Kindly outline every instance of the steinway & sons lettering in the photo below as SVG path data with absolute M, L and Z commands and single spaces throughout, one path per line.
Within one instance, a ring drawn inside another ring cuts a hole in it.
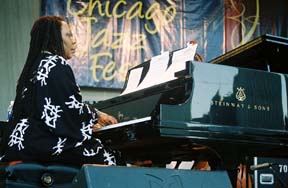
M 212 100 L 210 104 L 211 106 L 224 107 L 231 108 L 236 109 L 234 108 L 241 109 L 253 110 L 260 111 L 267 111 L 267 112 L 271 111 L 271 106 L 267 105 L 253 104 L 248 104 L 237 102 L 231 102 L 219 100 Z

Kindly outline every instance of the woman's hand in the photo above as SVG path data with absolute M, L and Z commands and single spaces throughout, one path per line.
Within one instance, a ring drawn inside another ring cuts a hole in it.
M 117 119 L 114 117 L 103 112 L 99 111 L 98 112 L 98 123 L 96 123 L 93 127 L 93 131 L 97 130 L 98 129 L 107 125 L 115 124 L 118 123 Z

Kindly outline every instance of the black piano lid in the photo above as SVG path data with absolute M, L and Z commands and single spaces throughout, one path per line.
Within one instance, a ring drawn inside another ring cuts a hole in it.
M 230 51 L 216 58 L 209 61 L 208 63 L 220 64 L 239 67 L 243 67 L 262 70 L 271 72 L 288 73 L 288 68 L 284 65 L 285 61 L 283 59 L 287 59 L 288 45 L 288 38 L 266 34 L 253 40 Z

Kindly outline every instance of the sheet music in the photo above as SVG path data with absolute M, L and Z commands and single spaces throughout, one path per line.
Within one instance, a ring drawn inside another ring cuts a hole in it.
M 161 82 L 165 82 L 176 79 L 175 74 L 175 73 L 186 69 L 186 62 L 188 61 L 192 61 L 194 60 L 195 52 L 196 54 L 197 43 L 195 44 L 188 44 L 188 46 L 187 47 L 180 50 L 174 52 L 172 58 L 172 63 L 162 77 Z
M 136 69 L 131 69 L 125 90 L 119 95 L 127 94 L 135 91 L 150 87 L 158 84 L 167 82 L 176 79 L 175 73 L 186 69 L 186 61 L 193 61 L 196 52 L 197 42 L 192 44 L 188 43 L 187 47 L 174 52 L 172 57 L 172 61 L 171 65 L 167 68 L 169 61 L 169 51 L 165 52 L 157 56 L 152 57 L 150 61 L 150 65 L 149 69 L 142 82 L 139 84 L 142 75 L 143 67 L 140 67 Z
M 138 67 L 140 68 L 133 69 L 130 71 L 126 87 L 125 90 L 119 95 L 123 95 L 137 90 L 138 84 L 140 81 L 141 76 L 143 68 L 144 67 Z
M 159 84 L 160 82 L 159 76 L 165 72 L 167 68 L 169 60 L 169 51 L 167 51 L 157 56 L 152 57 L 150 63 L 149 71 L 147 73 L 145 77 L 138 87 L 138 89 L 141 89 L 151 87 L 151 86 Z

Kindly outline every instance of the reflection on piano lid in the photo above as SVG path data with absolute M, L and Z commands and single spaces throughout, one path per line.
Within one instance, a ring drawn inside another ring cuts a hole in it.
M 116 117 L 123 126 L 119 127 L 110 126 L 95 133 L 95 137 L 100 138 L 103 142 L 113 148 L 118 149 L 131 160 L 151 160 L 155 163 L 167 162 L 171 160 L 189 160 L 197 158 L 219 161 L 223 164 L 233 163 L 237 164 L 248 156 L 288 157 L 288 109 L 287 98 L 288 90 L 287 75 L 245 68 L 206 63 L 192 62 L 187 62 L 187 68 L 186 75 L 162 84 L 96 103 L 95 107 Z M 149 121 L 146 117 L 152 117 Z
M 288 69 L 285 63 L 287 58 L 288 46 L 288 38 L 281 37 L 267 34 L 259 37 L 230 51 L 208 62 L 209 63 L 227 65 L 231 66 L 251 68 L 256 69 L 274 72 L 284 73 L 288 73 Z

